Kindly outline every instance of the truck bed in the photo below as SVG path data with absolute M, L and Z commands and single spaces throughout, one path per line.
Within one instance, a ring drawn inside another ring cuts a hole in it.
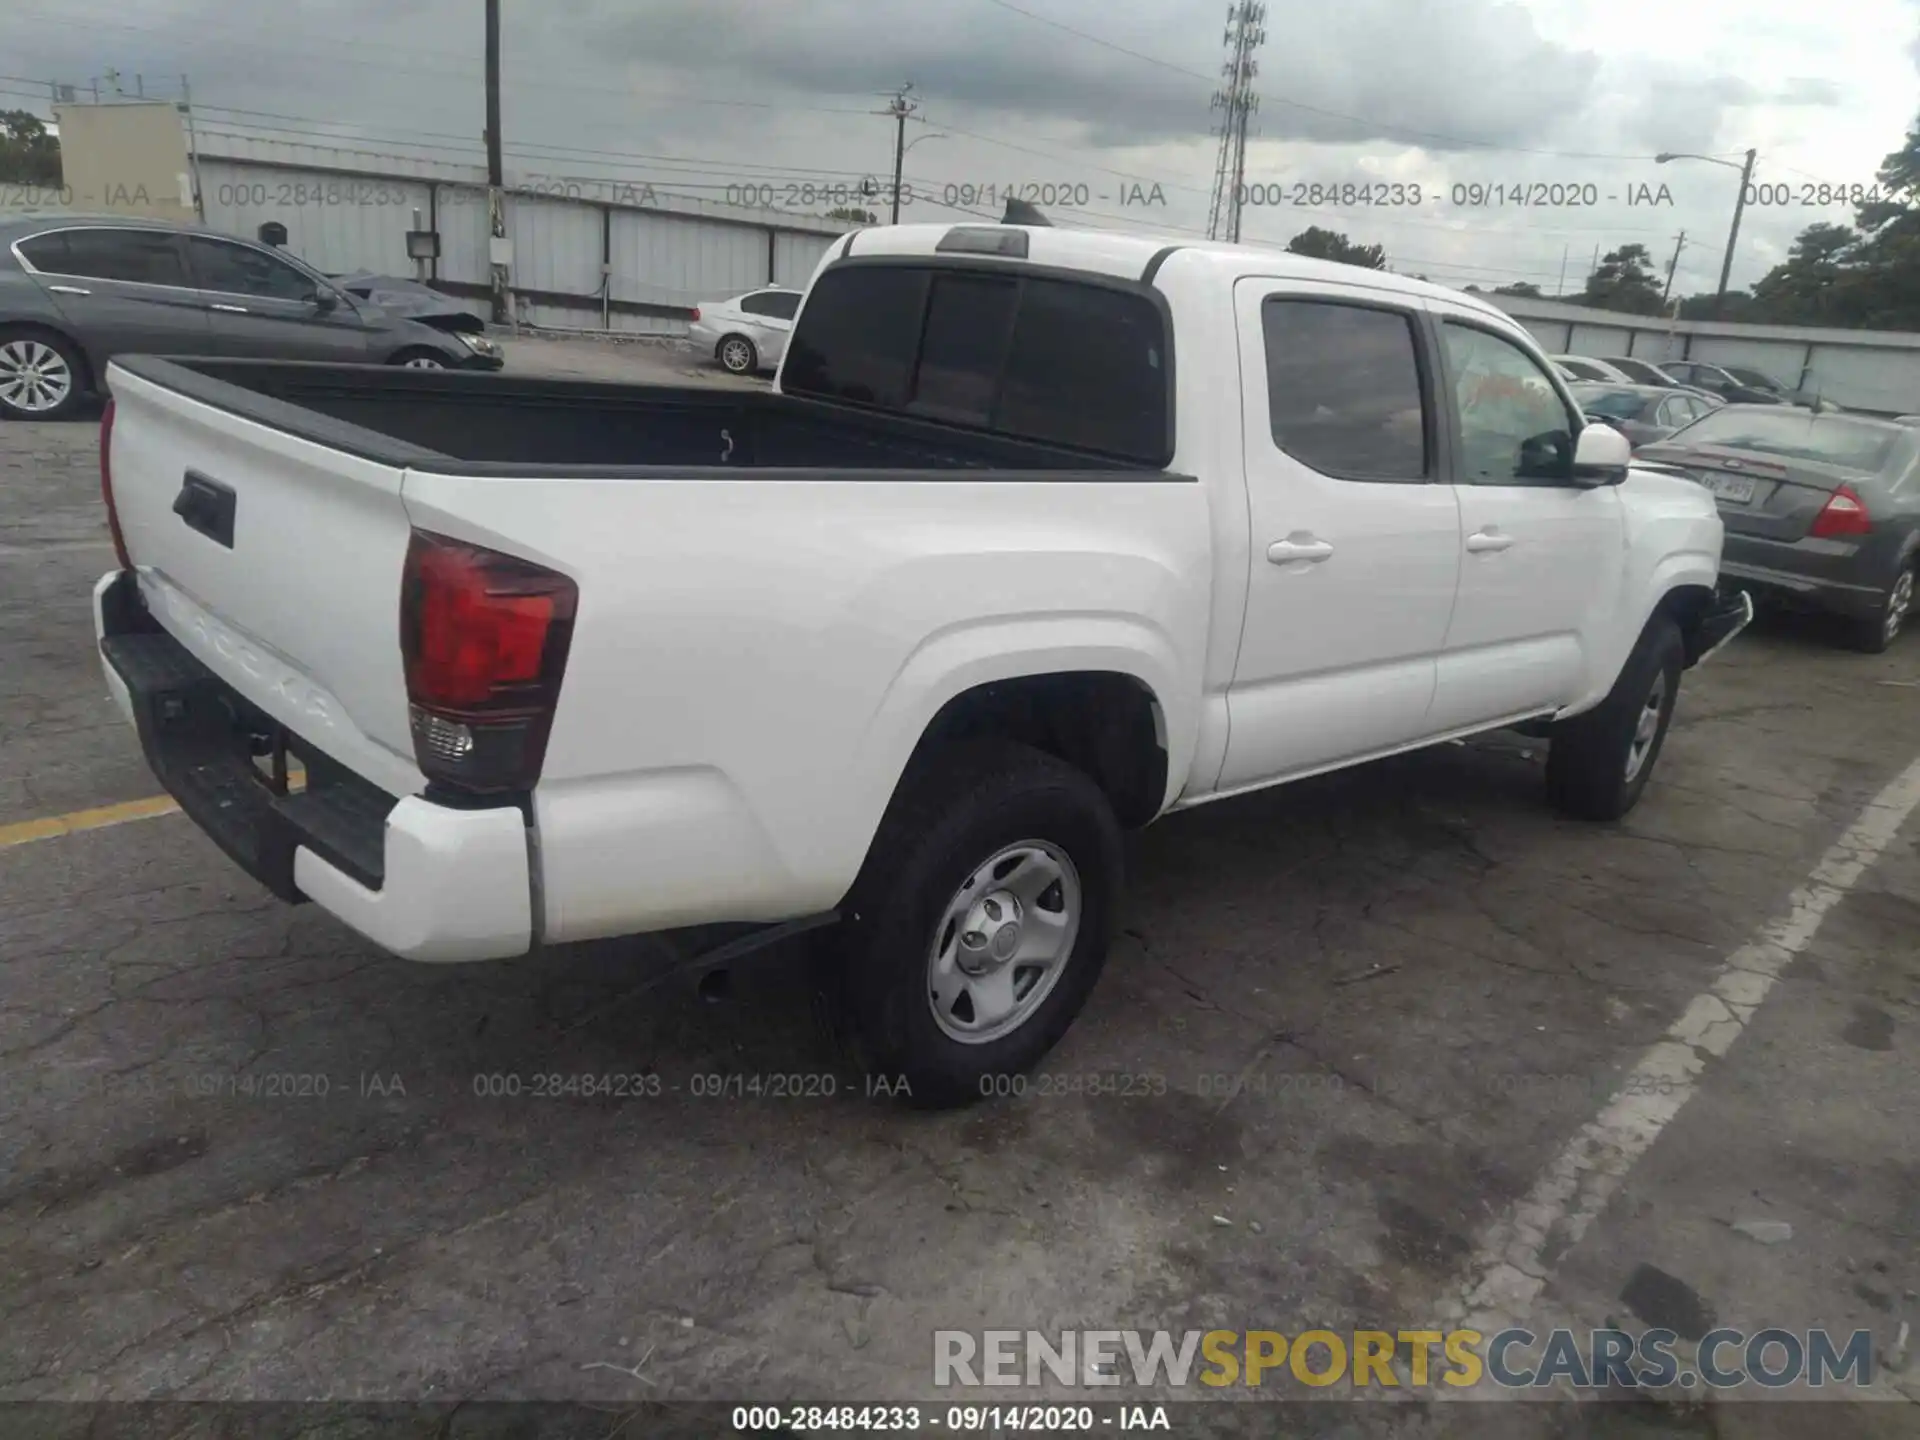
M 1145 465 L 933 423 L 767 392 L 305 362 L 121 356 L 119 367 L 211 406 L 372 461 L 444 473 L 523 476 L 631 473 L 719 478 L 771 469 L 804 473 L 824 471 L 1004 472 L 1062 472 L 1061 479 L 1152 479 L 1163 473 Z

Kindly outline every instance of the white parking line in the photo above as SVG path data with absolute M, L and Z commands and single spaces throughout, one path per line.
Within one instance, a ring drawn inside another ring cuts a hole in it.
M 1870 801 L 1791 897 L 1787 911 L 1726 958 L 1711 985 L 1695 997 L 1664 1037 L 1641 1056 L 1606 1107 L 1577 1133 L 1526 1194 L 1486 1231 L 1476 1248 L 1466 1282 L 1441 1307 L 1442 1319 L 1490 1334 L 1523 1323 L 1551 1275 L 1550 1244 L 1558 1255 L 1575 1246 L 1618 1189 L 1624 1177 L 1694 1094 L 1708 1065 L 1728 1053 L 1787 966 L 1812 942 L 1828 912 L 1852 889 L 1920 804 L 1920 758 L 1916 760 Z

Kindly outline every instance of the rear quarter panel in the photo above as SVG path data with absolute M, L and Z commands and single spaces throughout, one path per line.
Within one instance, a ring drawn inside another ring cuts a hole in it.
M 1165 723 L 1171 792 L 1190 766 L 1204 669 L 1212 573 L 1207 495 L 1192 481 L 933 478 L 482 479 L 412 471 L 405 492 L 413 524 L 520 553 L 576 577 L 579 615 L 535 809 L 541 856 L 545 939 L 563 941 L 715 920 L 780 919 L 833 907 L 854 879 L 900 774 L 926 725 L 951 697 L 985 681 L 1073 669 L 1130 673 L 1156 693 Z

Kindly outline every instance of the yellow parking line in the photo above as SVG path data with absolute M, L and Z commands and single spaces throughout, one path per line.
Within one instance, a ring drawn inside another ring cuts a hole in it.
M 63 836 L 178 813 L 179 805 L 171 796 L 163 795 L 71 812 L 58 816 L 0 825 L 0 850 Z M 303 767 L 294 766 L 289 769 L 289 789 L 297 793 L 304 788 L 306 776 Z
M 0 850 L 78 832 L 93 830 L 176 813 L 180 807 L 171 796 L 164 795 L 72 812 L 64 815 L 0 825 Z

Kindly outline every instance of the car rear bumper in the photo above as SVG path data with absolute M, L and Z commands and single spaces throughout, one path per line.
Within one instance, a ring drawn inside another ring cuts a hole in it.
M 274 746 L 305 765 L 305 787 L 277 786 L 254 758 L 277 727 L 167 633 L 147 614 L 132 573 L 115 571 L 102 578 L 94 592 L 97 637 L 108 686 L 138 734 L 145 757 L 161 785 L 234 862 L 278 897 L 293 904 L 310 898 L 377 945 L 402 957 L 425 961 L 498 959 L 527 952 L 533 937 L 532 877 L 526 821 L 517 806 L 459 809 L 383 792 L 282 728 Z
M 1842 542 L 1811 540 L 1789 543 L 1727 533 L 1724 544 L 1721 575 L 1757 592 L 1763 598 L 1786 598 L 1812 607 L 1852 616 L 1875 614 L 1882 602 L 1888 581 L 1869 577 L 1867 558 L 1861 549 Z

